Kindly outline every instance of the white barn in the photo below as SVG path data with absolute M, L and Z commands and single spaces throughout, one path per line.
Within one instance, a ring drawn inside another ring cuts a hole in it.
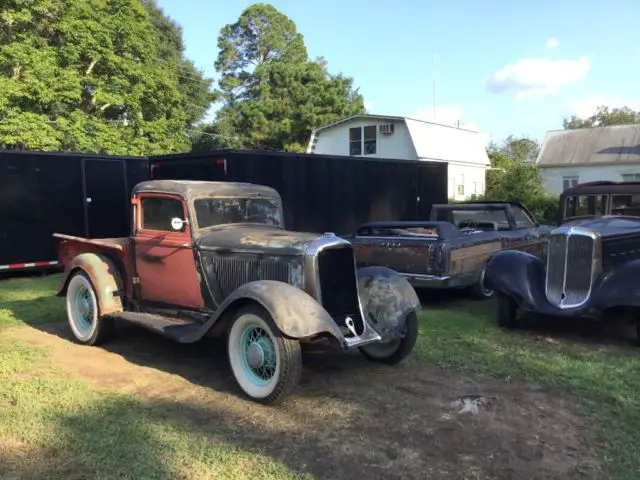
M 551 131 L 547 133 L 536 162 L 540 167 L 545 190 L 552 194 L 558 195 L 567 188 L 576 184 L 595 181 L 640 181 L 640 124 L 593 127 L 584 129 Z
M 474 194 L 483 194 L 485 186 L 485 174 L 490 165 L 486 150 L 487 137 L 475 131 L 406 117 L 364 114 L 359 114 L 313 129 L 306 153 L 337 155 L 347 155 L 395 159 L 443 162 L 448 163 L 448 196 L 457 200 L 463 200 Z

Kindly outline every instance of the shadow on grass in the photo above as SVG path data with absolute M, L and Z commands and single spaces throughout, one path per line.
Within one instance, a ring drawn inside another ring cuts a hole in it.
M 110 351 L 126 359 L 129 364 L 147 367 L 158 372 L 152 383 L 133 390 L 136 397 L 110 393 L 67 394 L 68 402 L 37 415 L 54 425 L 53 444 L 43 453 L 57 478 L 117 477 L 142 478 L 284 478 L 288 472 L 307 472 L 318 478 L 344 479 L 457 478 L 571 478 L 576 472 L 596 470 L 589 432 L 578 431 L 575 418 L 565 410 L 563 398 L 520 385 L 462 380 L 459 376 L 426 367 L 420 360 L 432 340 L 448 349 L 448 344 L 426 334 L 420 341 L 416 357 L 392 368 L 371 364 L 358 354 L 336 355 L 306 352 L 302 385 L 279 406 L 264 407 L 244 399 L 231 375 L 223 342 L 210 340 L 191 345 L 181 345 L 136 327 L 120 323 L 116 340 L 90 352 Z M 495 396 L 495 404 L 483 415 L 458 417 L 450 402 L 470 392 Z M 115 376 L 132 383 L 136 380 L 133 366 L 119 371 L 110 369 L 109 356 L 87 352 L 87 357 L 101 357 L 100 371 L 84 372 L 108 389 Z M 55 314 L 62 322 L 30 322 L 32 326 L 67 341 L 71 340 L 60 303 Z M 18 321 L 32 311 L 21 302 L 8 304 Z M 38 478 L 38 462 L 24 463 L 24 475 L 17 478 Z M 65 347 L 75 362 L 82 363 L 82 347 Z M 430 322 L 421 322 L 424 333 Z M 65 398 L 53 390 L 51 396 Z M 40 396 L 48 389 L 39 386 Z M 541 422 L 539 411 L 547 412 Z M 162 374 L 174 374 L 180 380 Z

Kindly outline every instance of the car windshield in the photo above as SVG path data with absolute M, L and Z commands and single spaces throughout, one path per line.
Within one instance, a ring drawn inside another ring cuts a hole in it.
M 253 223 L 274 226 L 282 226 L 283 222 L 281 209 L 278 201 L 274 199 L 260 198 L 207 198 L 196 200 L 194 204 L 197 221 L 199 228 L 206 228 L 224 224 Z
M 437 220 L 442 221 L 446 221 L 454 223 L 459 228 L 476 228 L 486 230 L 507 229 L 510 227 L 506 213 L 504 209 L 484 209 L 480 210 L 460 209 L 442 209 L 438 211 Z

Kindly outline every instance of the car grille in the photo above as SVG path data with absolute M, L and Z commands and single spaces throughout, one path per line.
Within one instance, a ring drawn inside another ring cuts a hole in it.
M 586 301 L 590 293 L 593 274 L 593 264 L 595 240 L 590 236 L 569 231 L 550 235 L 547 256 L 546 289 L 546 294 L 548 301 L 557 306 L 563 308 L 577 307 Z
M 347 316 L 351 317 L 358 335 L 364 330 L 360 312 L 353 250 L 351 246 L 342 246 L 337 248 L 329 248 L 322 250 L 318 253 L 317 260 L 320 292 L 322 305 L 340 327 L 344 327 L 344 321 Z
M 291 260 L 286 257 L 264 257 L 248 254 L 244 255 L 223 256 L 219 255 L 207 255 L 204 259 L 205 271 L 213 291 L 218 293 L 218 299 L 222 300 L 239 287 L 250 282 L 260 280 L 274 280 L 289 283 L 291 264 Z

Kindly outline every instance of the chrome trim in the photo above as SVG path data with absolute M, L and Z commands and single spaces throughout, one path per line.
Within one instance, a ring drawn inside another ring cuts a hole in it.
M 587 303 L 591 295 L 595 279 L 599 274 L 601 270 L 602 246 L 601 236 L 589 229 L 577 226 L 562 226 L 551 231 L 548 238 L 547 249 L 552 237 L 563 234 L 566 238 L 564 249 L 564 266 L 562 286 L 562 292 L 565 296 L 559 303 L 554 301 L 552 303 L 560 309 L 568 309 L 581 307 Z M 566 290 L 567 272 L 570 267 L 567 263 L 570 241 L 570 237 L 574 235 L 588 237 L 592 239 L 594 243 L 593 245 L 591 263 L 591 276 L 589 280 L 589 288 L 582 302 L 571 304 L 565 304 Z M 545 295 L 549 300 L 549 269 L 551 260 L 551 256 L 548 249 L 547 252 L 545 279 Z
M 306 249 L 304 262 L 305 290 L 316 299 L 321 306 L 322 304 L 322 299 L 317 258 L 319 253 L 326 249 L 346 246 L 353 247 L 350 242 L 331 233 L 325 233 L 312 242 Z M 347 348 L 351 348 L 381 341 L 382 337 L 373 329 L 367 320 L 361 301 L 357 276 L 357 269 L 355 255 L 353 255 L 353 264 L 356 283 L 356 290 L 358 305 L 363 324 L 363 331 L 361 335 L 356 335 L 352 337 L 344 337 L 344 343 Z
M 471 286 L 478 281 L 478 272 L 475 271 L 454 276 L 446 275 L 418 274 L 398 272 L 398 273 L 416 287 L 435 288 L 454 288 Z

